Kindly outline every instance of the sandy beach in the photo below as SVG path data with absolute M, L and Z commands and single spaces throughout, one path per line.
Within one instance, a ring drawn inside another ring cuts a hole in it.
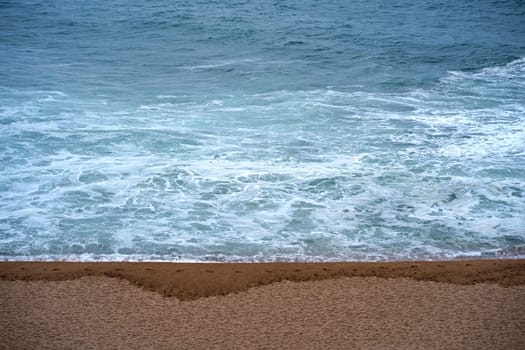
M 0 350 L 297 349 L 422 349 L 525 350 L 525 0 L 503 1 L 371 0 L 281 1 L 96 1 L 0 0 Z
M 460 260 L 443 262 L 367 263 L 311 263 L 220 264 L 130 263 L 0 262 L 0 349 L 324 349 L 436 349 L 440 348 L 483 349 L 523 349 L 525 345 L 525 260 Z

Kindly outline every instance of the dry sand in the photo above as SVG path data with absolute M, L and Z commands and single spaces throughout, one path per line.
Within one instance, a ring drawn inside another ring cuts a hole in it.
M 0 263 L 0 349 L 353 349 L 525 349 L 525 260 L 480 260 L 421 263 L 228 264 L 90 263 Z

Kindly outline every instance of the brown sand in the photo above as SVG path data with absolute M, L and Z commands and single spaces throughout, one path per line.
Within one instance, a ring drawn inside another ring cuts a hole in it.
M 525 349 L 525 260 L 480 260 L 470 261 L 387 263 L 259 264 L 176 264 L 144 263 L 0 263 L 0 349 L 322 349 L 409 349 L 413 348 Z M 179 298 L 166 298 L 169 294 Z
M 43 280 L 54 281 L 67 280 L 87 276 L 97 276 L 118 277 L 150 290 L 157 291 L 166 296 L 174 296 L 182 300 L 219 295 L 224 295 L 234 292 L 244 291 L 251 287 L 260 286 L 285 280 L 296 281 L 307 281 L 322 280 L 334 277 L 362 277 L 409 278 L 422 281 L 432 281 L 458 284 L 495 283 L 505 287 L 525 284 L 525 260 L 512 260 L 461 260 L 437 262 L 399 262 L 377 263 L 83 263 L 61 262 L 0 262 L 0 279 L 9 280 Z

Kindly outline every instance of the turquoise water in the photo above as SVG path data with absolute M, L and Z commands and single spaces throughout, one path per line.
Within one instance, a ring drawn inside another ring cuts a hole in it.
M 524 1 L 342 1 L 148 1 L 5 1 L 0 1 L 0 257 L 4 259 L 132 260 L 223 261 L 432 259 L 468 256 L 524 256 L 525 248 L 525 5 Z

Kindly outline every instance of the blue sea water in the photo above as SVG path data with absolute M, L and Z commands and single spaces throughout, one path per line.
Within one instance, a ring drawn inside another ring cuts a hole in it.
M 296 1 L 156 1 L 0 0 L 0 257 L 4 259 L 135 260 L 219 261 L 436 259 L 469 256 L 525 256 L 525 1 L 356 0 Z

